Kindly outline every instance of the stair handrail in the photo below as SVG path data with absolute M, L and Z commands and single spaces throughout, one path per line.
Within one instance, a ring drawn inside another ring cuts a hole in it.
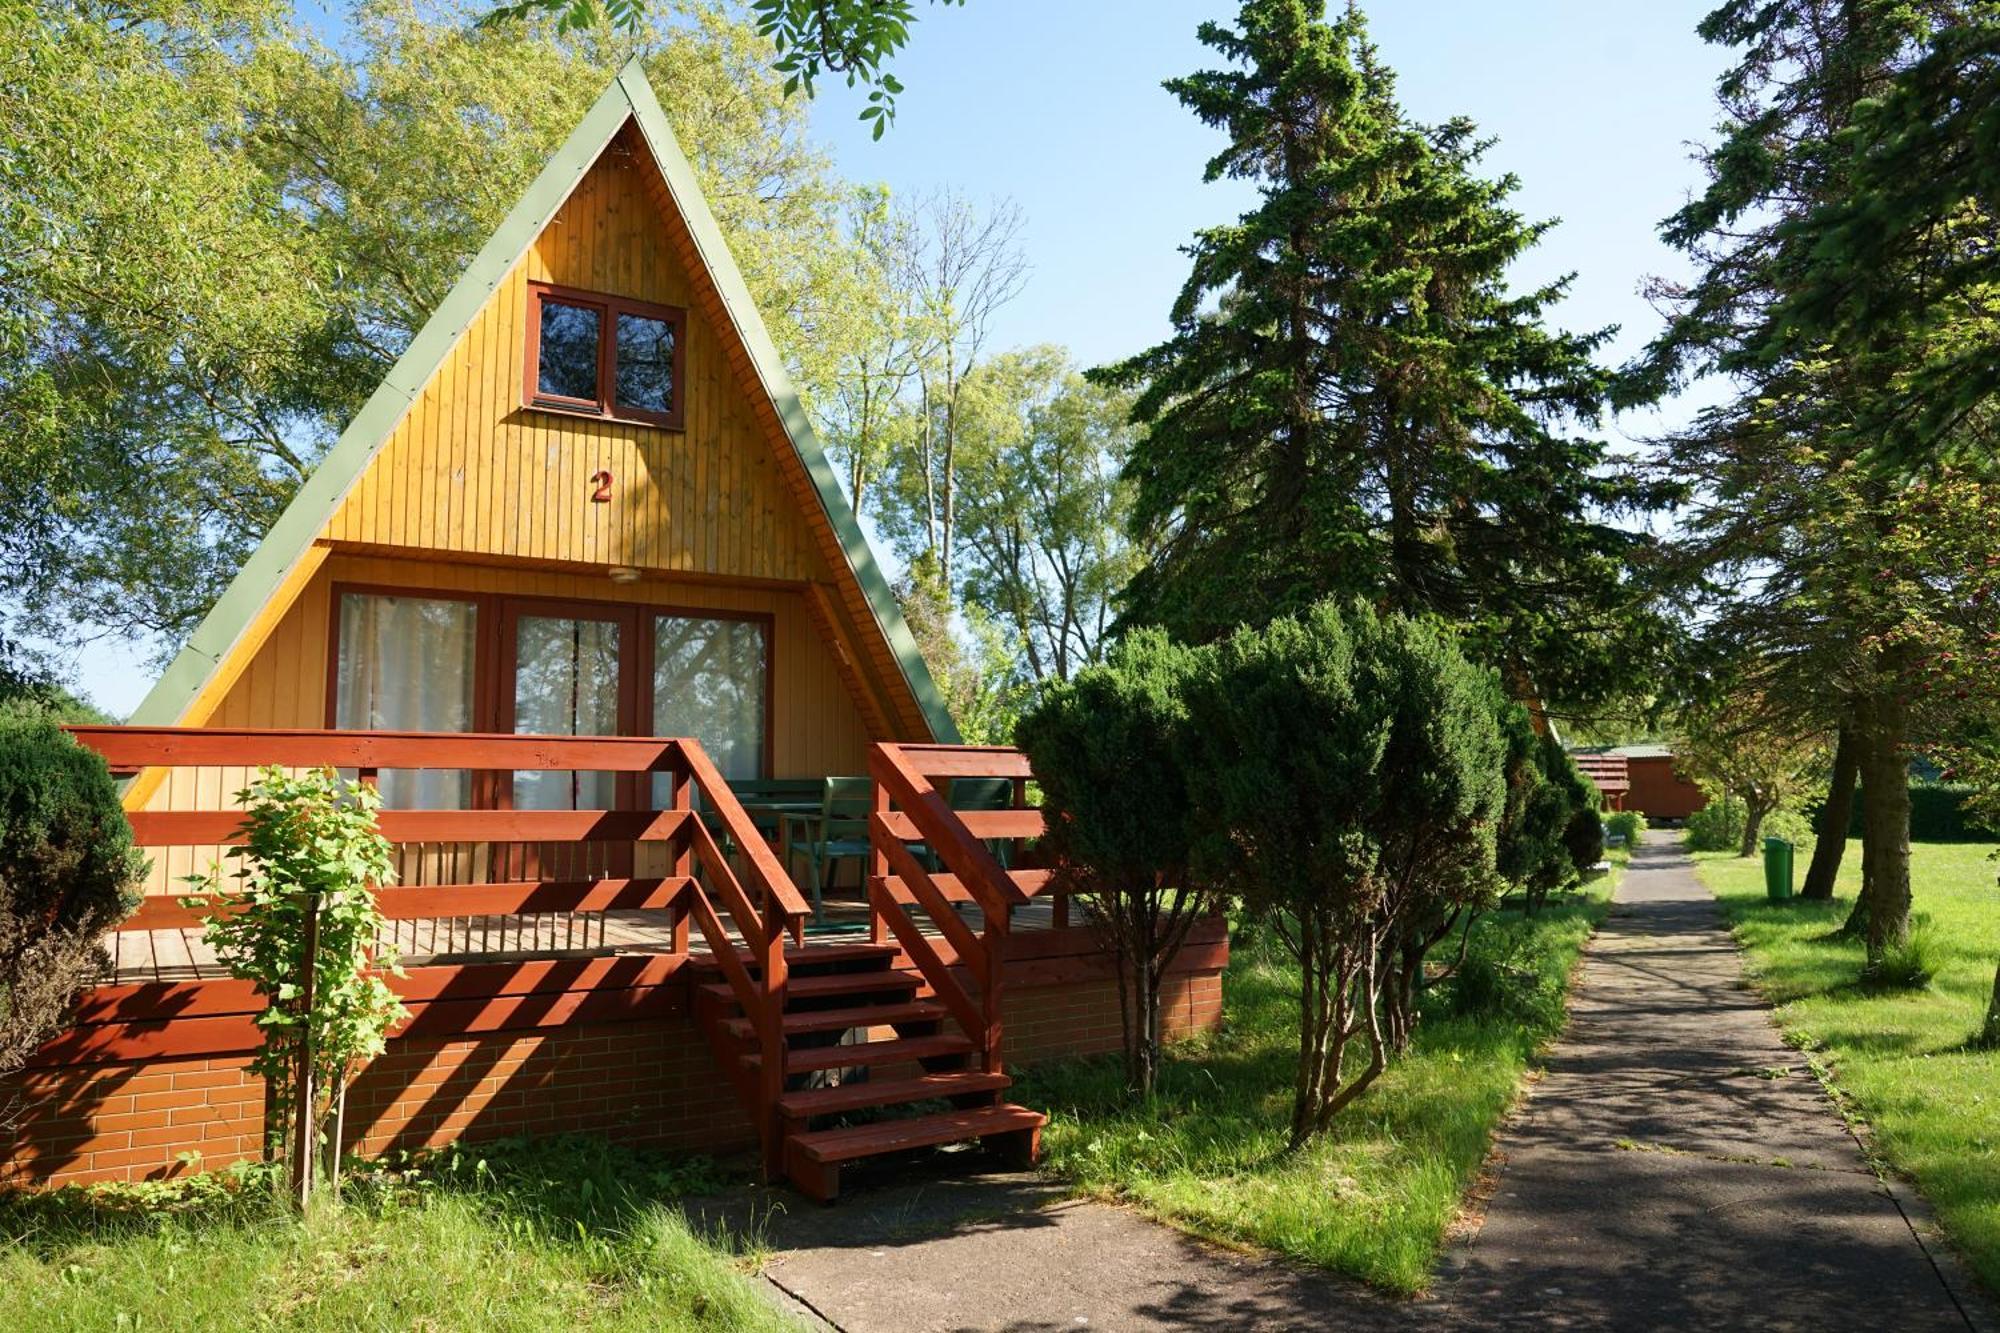
M 1005 917 L 1009 908 L 1032 901 L 1033 896 L 1014 881 L 983 842 L 971 834 L 957 814 L 924 773 L 909 761 L 901 746 L 884 742 L 871 746 L 870 765 L 875 782 L 887 790 L 899 814 L 906 816 L 980 905 L 984 914 Z

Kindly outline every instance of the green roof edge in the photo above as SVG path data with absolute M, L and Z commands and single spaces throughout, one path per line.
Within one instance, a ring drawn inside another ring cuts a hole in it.
M 516 203 L 313 472 L 129 719 L 133 725 L 171 725 L 179 719 L 299 561 L 470 324 L 629 117 L 640 126 L 793 444 L 814 483 L 829 520 L 936 739 L 956 742 L 957 731 L 860 528 L 855 524 L 786 372 L 636 56 L 606 89 Z
M 957 744 L 961 737 L 867 540 L 853 514 L 759 312 L 637 57 L 627 64 L 618 77 L 675 202 L 794 449 L 815 487 L 821 506 L 936 741 Z

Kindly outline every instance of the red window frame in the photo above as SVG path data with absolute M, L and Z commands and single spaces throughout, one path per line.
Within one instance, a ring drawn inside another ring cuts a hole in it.
M 533 410 L 550 411 L 654 426 L 675 430 L 683 429 L 685 416 L 686 309 L 651 303 L 531 280 L 525 343 L 523 405 Z M 597 309 L 600 319 L 596 398 L 582 399 L 543 393 L 538 390 L 540 341 L 543 305 L 550 300 L 563 304 Z M 617 318 L 620 313 L 667 322 L 673 335 L 671 411 L 663 414 L 617 403 L 615 396 Z

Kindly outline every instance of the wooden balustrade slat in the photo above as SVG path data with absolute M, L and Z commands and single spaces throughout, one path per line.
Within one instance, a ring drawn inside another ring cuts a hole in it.
M 1017 839 L 1039 837 L 1045 830 L 1045 817 L 1040 809 L 952 811 L 952 815 L 962 828 L 978 839 Z M 907 811 L 898 810 L 891 813 L 893 835 L 907 841 L 931 841 L 922 826 Z
M 781 907 L 788 917 L 801 920 L 811 910 L 733 792 L 697 741 L 685 738 L 679 742 L 679 755 L 691 777 L 701 791 L 705 807 L 719 818 L 744 857 L 766 898 Z
M 691 819 L 685 824 L 686 840 L 711 878 L 713 889 L 722 897 L 724 906 L 743 938 L 744 946 L 754 953 L 762 949 L 766 941 L 763 922 L 707 828 L 697 819 Z
M 941 892 L 905 844 L 887 834 L 885 819 L 878 813 L 871 816 L 871 832 L 881 840 L 876 844 L 886 851 L 890 864 L 906 887 L 957 951 L 960 959 L 977 968 L 983 968 L 983 951 L 975 934 L 959 916 L 953 905 Z
M 896 748 L 915 771 L 932 778 L 977 777 L 1028 779 L 1033 777 L 1026 754 L 1012 748 L 990 747 L 937 747 L 905 745 Z
M 459 916 L 582 913 L 587 914 L 618 910 L 658 910 L 671 906 L 686 884 L 687 876 L 532 882 L 527 881 L 386 888 L 375 891 L 382 915 L 389 920 L 424 920 Z M 205 894 L 188 897 L 196 906 L 185 906 L 181 895 L 149 895 L 132 915 L 111 928 L 114 933 L 196 928 L 210 911 Z
M 379 812 L 377 823 L 382 835 L 393 843 L 619 843 L 670 839 L 690 817 L 687 811 L 549 811 L 470 809 L 466 810 L 390 810 Z M 242 812 L 224 811 L 135 811 L 128 814 L 137 844 L 145 847 L 235 845 L 240 841 Z
M 870 887 L 871 910 L 888 928 L 932 990 L 964 1032 L 977 1040 L 987 1031 L 987 1025 L 981 1011 L 900 904 L 896 903 L 879 883 Z

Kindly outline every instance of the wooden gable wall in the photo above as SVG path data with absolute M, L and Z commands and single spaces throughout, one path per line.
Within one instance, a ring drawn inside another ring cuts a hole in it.
M 628 123 L 522 258 L 506 275 L 318 535 L 321 563 L 203 721 L 230 726 L 324 726 L 331 589 L 340 582 L 616 601 L 768 613 L 773 617 L 774 771 L 780 775 L 863 771 L 869 738 L 928 738 L 929 728 L 764 392 L 642 140 Z M 685 431 L 530 410 L 521 406 L 529 282 L 540 281 L 687 308 Z M 602 571 L 615 564 L 648 572 L 638 584 L 613 585 Z M 612 502 L 591 503 L 593 473 L 612 472 Z

